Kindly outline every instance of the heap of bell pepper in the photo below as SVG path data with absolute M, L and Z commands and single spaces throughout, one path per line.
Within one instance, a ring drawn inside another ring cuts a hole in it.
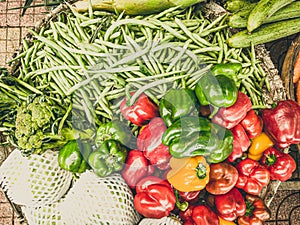
M 263 188 L 267 186 L 271 180 L 287 181 L 291 176 L 296 168 L 295 160 L 288 154 L 283 152 L 283 148 L 300 142 L 300 107 L 291 100 L 281 101 L 272 109 L 253 110 L 250 97 L 238 90 L 237 75 L 243 67 L 239 64 L 231 63 L 215 65 L 211 72 L 202 76 L 194 89 L 185 88 L 177 89 L 170 89 L 156 104 L 144 93 L 137 97 L 134 102 L 130 101 L 130 96 L 126 96 L 121 103 L 120 111 L 124 121 L 112 121 L 102 124 L 97 131 L 94 144 L 89 145 L 74 141 L 69 143 L 59 151 L 59 160 L 61 167 L 75 173 L 79 173 L 90 168 L 99 176 L 107 176 L 115 172 L 119 172 L 133 192 L 135 209 L 144 217 L 155 218 L 161 218 L 173 213 L 179 215 L 184 225 L 230 225 L 261 224 L 270 218 L 270 211 L 259 196 Z

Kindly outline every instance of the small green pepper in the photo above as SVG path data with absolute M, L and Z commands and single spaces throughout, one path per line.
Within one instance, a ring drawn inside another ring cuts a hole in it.
M 90 154 L 88 158 L 88 162 L 91 168 L 93 169 L 94 173 L 101 177 L 104 177 L 109 175 L 113 173 L 114 172 L 121 171 L 123 167 L 127 155 L 127 151 L 125 147 L 121 145 L 118 141 L 110 139 L 111 140 L 105 140 L 100 147 L 98 147 L 95 151 Z
M 224 75 L 234 79 L 234 77 L 236 77 L 238 73 L 242 68 L 242 65 L 239 63 L 219 63 L 221 64 L 216 64 L 211 70 L 211 71 L 214 76 L 219 75 Z
M 197 101 L 194 93 L 191 89 L 185 88 L 181 89 L 170 89 L 159 102 L 159 110 L 161 118 L 163 119 L 167 127 L 169 126 L 175 121 L 180 118 L 184 116 L 193 115 L 197 115 L 198 112 L 196 106 Z
M 238 90 L 233 80 L 228 77 L 224 75 L 220 75 L 214 76 L 212 74 L 208 73 L 201 77 L 195 88 L 195 92 L 200 104 L 206 105 L 210 104 L 215 107 L 228 107 L 234 104 L 237 99 Z
M 128 126 L 123 122 L 115 120 L 102 124 L 101 124 L 97 130 L 96 136 L 95 140 L 96 146 L 101 146 L 102 143 L 106 140 L 111 139 L 119 141 L 122 144 L 127 147 L 132 149 L 136 149 L 136 138 L 132 133 Z
M 234 80 L 236 86 L 239 87 L 240 87 L 241 81 L 238 77 L 238 73 L 240 72 L 242 68 L 242 64 L 238 63 L 219 63 L 221 64 L 216 64 L 211 70 L 212 75 L 216 76 L 219 75 L 224 75 Z
M 88 142 L 84 142 L 77 140 L 72 140 L 68 142 L 60 149 L 58 156 L 58 163 L 61 168 L 71 172 L 77 173 L 81 173 L 85 171 L 88 167 L 87 161 L 87 158 L 91 151 L 91 146 Z
M 174 123 L 169 127 L 167 129 L 162 138 L 162 144 L 169 146 L 169 148 L 171 155 L 177 158 L 190 157 L 201 155 L 206 157 L 207 161 L 211 163 L 215 163 L 220 162 L 226 159 L 231 153 L 233 149 L 233 137 L 232 133 L 228 130 L 216 124 L 211 123 L 210 120 L 203 117 L 189 116 L 191 117 L 184 117 Z

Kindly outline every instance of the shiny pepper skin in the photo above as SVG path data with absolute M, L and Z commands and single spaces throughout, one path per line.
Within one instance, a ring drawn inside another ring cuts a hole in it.
M 260 194 L 261 191 L 263 187 L 268 185 L 270 180 L 270 175 L 269 171 L 258 162 L 254 160 L 248 158 L 241 161 L 236 165 L 236 169 L 237 169 L 239 173 L 239 177 L 237 183 L 236 182 L 236 187 L 242 189 L 246 192 L 250 194 L 256 195 Z
M 134 205 L 137 211 L 145 217 L 150 218 L 155 218 L 159 219 L 163 217 L 168 216 L 175 206 L 176 198 L 170 184 L 166 181 L 154 176 L 150 176 L 144 178 L 138 182 L 136 189 L 136 194 L 134 198 Z
M 213 116 L 212 121 L 215 123 L 228 129 L 232 128 L 241 122 L 245 117 L 248 111 L 252 110 L 252 103 L 249 97 L 245 94 L 241 92 L 238 92 L 237 100 L 236 101 L 232 106 L 228 107 L 220 108 L 217 113 L 217 114 Z
M 238 225 L 263 225 L 266 220 L 270 219 L 271 215 L 271 213 L 269 209 L 265 204 L 263 200 L 259 197 L 254 195 L 249 195 L 248 193 L 245 197 L 246 206 L 247 206 L 246 214 L 238 218 Z
M 228 193 L 220 195 L 215 195 L 214 198 L 215 206 L 217 210 L 219 216 L 226 220 L 230 221 L 234 221 L 237 217 L 242 216 L 246 213 L 246 204 L 242 195 L 238 189 L 236 188 L 232 188 Z
M 130 188 L 134 189 L 139 181 L 139 179 L 140 181 L 143 177 L 152 175 L 154 171 L 153 165 L 152 167 L 149 162 L 142 152 L 138 150 L 129 150 L 128 154 L 124 168 L 121 173 L 124 179 L 129 186 Z
M 227 159 L 229 162 L 233 162 L 237 159 L 242 157 L 243 153 L 247 151 L 251 143 L 251 142 L 245 130 L 241 124 L 237 124 L 236 126 L 231 129 L 231 131 L 233 135 L 233 149 L 231 153 L 228 157 Z
M 263 126 L 263 122 L 262 120 L 252 108 L 246 115 L 245 118 L 239 123 L 242 125 L 246 132 L 249 138 L 252 139 L 258 136 L 262 133 Z
M 209 183 L 206 186 L 206 190 L 210 193 L 214 195 L 219 195 L 227 193 L 234 187 L 238 179 L 238 172 L 236 168 L 232 165 L 226 162 L 220 162 L 222 163 L 211 164 L 210 167 Z
M 182 192 L 198 191 L 204 189 L 206 185 L 209 181 L 209 176 L 210 168 L 208 164 L 203 156 L 197 156 L 193 157 L 177 158 L 172 157 L 170 160 L 170 164 L 171 170 L 167 173 L 167 178 L 174 188 Z
M 273 142 L 265 132 L 262 132 L 261 134 L 253 139 L 252 140 L 251 144 L 248 151 L 248 158 L 258 161 L 261 157 L 262 156 L 264 151 L 270 147 L 271 147 L 275 144 Z
M 169 161 L 171 157 L 170 150 L 169 152 L 169 147 L 163 144 L 162 141 L 162 137 L 167 128 L 163 120 L 159 117 L 154 117 L 156 118 L 151 119 L 149 123 L 141 130 L 137 138 L 137 145 L 138 149 L 144 153 L 145 157 L 149 160 L 151 164 L 156 166 L 160 169 L 164 170 L 168 168 L 169 168 Z
M 286 181 L 292 177 L 292 173 L 296 170 L 296 163 L 292 156 L 288 154 L 276 149 L 271 147 L 264 151 L 263 155 L 261 159 L 261 164 L 266 168 L 267 168 L 270 173 L 271 180 L 278 180 L 283 182 Z
M 277 148 L 285 148 L 293 144 L 298 144 L 300 141 L 300 106 L 295 101 L 291 100 L 283 100 L 278 103 L 276 107 L 272 109 L 266 109 L 262 110 L 261 116 L 263 120 L 264 126 L 264 130 L 272 140 Z
M 138 126 L 141 126 L 147 124 L 149 120 L 159 115 L 158 106 L 156 105 L 151 101 L 150 100 L 146 94 L 142 93 L 138 98 L 134 104 L 132 106 L 128 106 L 127 103 L 128 103 L 126 98 L 125 97 L 120 106 L 120 108 L 121 112 L 125 119 L 129 120 L 129 121 Z

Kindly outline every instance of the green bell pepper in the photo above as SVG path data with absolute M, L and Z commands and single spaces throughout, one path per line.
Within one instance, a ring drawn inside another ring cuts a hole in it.
M 104 177 L 109 175 L 113 173 L 114 172 L 121 171 L 123 167 L 125 160 L 127 156 L 127 149 L 123 146 L 122 146 L 120 142 L 112 139 L 108 140 L 105 140 L 100 147 L 98 147 L 95 151 L 90 154 L 88 158 L 88 162 L 91 168 L 93 169 L 94 173 L 101 177 Z
M 101 146 L 104 141 L 107 140 L 111 139 L 119 141 L 122 144 L 127 147 L 131 149 L 136 149 L 136 138 L 132 133 L 129 127 L 123 122 L 115 120 L 102 124 L 98 127 L 95 140 L 96 146 Z
M 58 163 L 61 168 L 71 172 L 77 173 L 81 173 L 85 171 L 88 167 L 87 159 L 92 149 L 91 145 L 87 142 L 85 142 L 77 140 L 72 140 L 68 142 L 60 149 L 58 156 Z
M 169 148 L 171 155 L 177 158 L 190 157 L 201 155 L 206 157 L 207 161 L 211 163 L 215 163 L 223 161 L 231 154 L 233 147 L 233 137 L 232 133 L 228 130 L 216 124 L 212 123 L 207 119 L 203 117 L 191 116 L 187 117 L 184 117 L 172 124 L 165 132 L 162 138 L 162 144 L 169 146 Z
M 225 75 L 233 79 L 237 76 L 238 72 L 242 69 L 242 64 L 238 63 L 219 63 L 212 67 L 211 71 L 214 76 L 219 75 Z
M 236 86 L 234 81 L 230 78 L 224 75 L 219 75 L 215 76 L 210 73 L 207 73 L 201 77 L 195 87 L 195 93 L 201 105 L 209 105 L 209 104 L 217 108 L 222 107 L 228 107 L 232 105 L 236 102 L 238 93 L 238 90 Z
M 182 117 L 190 115 L 196 115 L 198 114 L 197 107 L 196 108 L 197 101 L 194 93 L 191 89 L 185 88 L 181 89 L 170 89 L 159 102 L 159 110 L 161 118 L 163 119 L 167 127 L 171 125 L 173 122 Z

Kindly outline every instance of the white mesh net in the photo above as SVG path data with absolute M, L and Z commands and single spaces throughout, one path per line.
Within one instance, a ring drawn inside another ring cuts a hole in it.
M 140 221 L 139 225 L 179 225 L 183 224 L 176 218 L 168 217 L 164 217 L 160 219 L 145 218 Z
M 21 208 L 27 221 L 29 225 L 65 225 L 65 223 L 62 219 L 60 211 L 60 205 L 63 200 L 64 199 L 62 199 L 57 202 L 53 203 L 49 205 L 45 205 L 40 207 L 31 207 L 27 206 Z
M 104 178 L 100 178 L 91 171 L 88 171 L 83 173 L 66 195 L 64 202 L 61 205 L 61 214 L 63 219 L 67 225 L 98 224 L 123 225 L 133 225 L 137 224 L 140 218 L 139 214 L 136 211 L 133 204 L 133 194 L 122 177 L 118 173 Z
M 28 157 L 24 157 L 19 150 L 16 149 L 10 154 L 0 167 L 0 182 L 1 186 L 8 196 L 11 201 L 20 205 L 33 206 L 35 207 L 53 203 L 59 200 L 68 190 L 71 184 L 72 178 L 72 174 L 60 168 L 57 159 L 57 152 L 49 151 L 46 152 L 42 155 L 38 155 L 34 154 Z

